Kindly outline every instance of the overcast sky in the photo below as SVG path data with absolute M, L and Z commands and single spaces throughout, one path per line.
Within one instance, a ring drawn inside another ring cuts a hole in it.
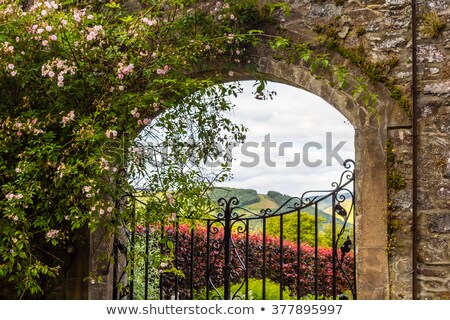
M 260 194 L 272 190 L 298 197 L 305 191 L 313 189 L 329 189 L 332 181 L 338 181 L 343 169 L 334 157 L 330 166 L 326 165 L 327 135 L 331 149 L 335 148 L 339 156 L 343 159 L 354 159 L 354 128 L 344 116 L 321 98 L 306 91 L 286 85 L 277 83 L 269 83 L 266 89 L 278 92 L 273 100 L 257 101 L 252 93 L 254 81 L 242 82 L 244 93 L 232 100 L 236 105 L 231 117 L 236 123 L 244 124 L 249 130 L 246 144 L 233 149 L 234 161 L 232 167 L 233 179 L 222 184 L 221 186 L 256 189 Z M 271 142 L 277 143 L 275 147 L 263 147 L 262 143 L 268 140 L 269 133 Z M 300 154 L 299 163 L 295 165 L 295 153 Z M 284 156 L 280 148 L 281 143 L 285 143 Z M 314 167 L 307 166 L 307 162 L 314 163 Z M 305 150 L 309 150 L 307 156 L 303 155 Z M 258 165 L 251 164 L 258 161 Z

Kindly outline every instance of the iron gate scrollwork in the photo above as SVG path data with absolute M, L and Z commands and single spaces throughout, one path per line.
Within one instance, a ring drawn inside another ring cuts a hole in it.
M 330 190 L 307 191 L 300 197 L 294 197 L 287 200 L 276 209 L 263 209 L 257 213 L 239 205 L 239 199 L 235 197 L 218 199 L 219 210 L 191 227 L 177 222 L 172 226 L 161 226 L 158 235 L 170 240 L 172 249 L 159 242 L 159 253 L 163 255 L 173 253 L 173 267 L 180 272 L 170 273 L 159 270 L 158 299 L 251 299 L 256 297 L 260 299 L 356 299 L 355 211 L 354 164 L 353 160 L 346 160 L 343 165 L 345 169 L 338 182 L 333 182 Z M 139 230 L 131 228 L 129 245 L 134 246 L 139 233 L 143 240 L 146 259 L 142 269 L 144 286 L 140 299 L 156 298 L 149 296 L 150 267 L 148 254 L 151 246 L 149 241 L 152 226 L 147 225 Z M 122 297 L 116 293 L 114 298 L 136 298 L 135 292 L 137 279 L 136 274 L 137 266 L 131 265 L 133 276 L 123 291 Z M 291 229 L 295 229 L 294 235 L 289 235 L 295 239 L 288 239 L 286 235 Z M 321 247 L 322 240 L 330 243 L 329 248 Z M 114 274 L 118 277 L 118 257 L 116 257 L 116 266 Z M 310 228 L 308 232 L 302 232 L 304 227 Z M 325 233 L 332 239 L 323 238 Z M 133 201 L 142 201 L 134 197 Z M 277 289 L 274 297 L 274 285 Z M 325 204 L 327 212 L 323 213 Z M 306 237 L 307 243 L 301 241 Z

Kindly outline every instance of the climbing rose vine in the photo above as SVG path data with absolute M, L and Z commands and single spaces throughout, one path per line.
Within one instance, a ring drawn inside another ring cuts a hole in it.
M 92 232 L 100 225 L 114 233 L 127 218 L 127 210 L 119 210 L 122 196 L 131 189 L 130 182 L 134 175 L 144 176 L 149 193 L 148 206 L 153 212 L 151 219 L 159 221 L 172 218 L 174 205 L 182 213 L 192 213 L 193 209 L 207 207 L 207 202 L 202 195 L 209 184 L 200 170 L 180 165 L 194 152 L 199 156 L 193 160 L 197 164 L 208 158 L 221 158 L 215 144 L 243 140 L 245 129 L 229 122 L 225 114 L 232 107 L 226 97 L 239 91 L 239 87 L 221 85 L 222 79 L 208 71 L 222 68 L 226 74 L 234 68 L 246 66 L 246 47 L 257 42 L 255 30 L 247 30 L 242 26 L 255 24 L 261 14 L 247 1 L 148 0 L 131 2 L 118 1 L 0 1 L 0 284 L 3 290 L 13 287 L 18 297 L 30 297 L 43 294 L 49 287 L 49 280 L 61 274 L 67 266 L 71 245 L 78 240 L 84 240 L 80 231 L 89 228 Z M 174 150 L 168 160 L 150 167 L 134 138 L 148 125 L 165 132 L 166 141 Z M 222 167 L 226 173 L 226 159 L 221 159 Z M 197 143 L 189 143 L 186 139 L 189 135 Z

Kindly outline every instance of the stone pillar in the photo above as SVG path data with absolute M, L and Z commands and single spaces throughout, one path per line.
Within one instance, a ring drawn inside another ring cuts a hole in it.
M 89 234 L 86 229 L 79 233 L 84 236 L 84 239 L 75 241 L 69 250 L 71 251 L 67 259 L 69 259 L 67 270 L 65 272 L 65 300 L 83 300 L 88 299 L 88 285 L 86 279 L 89 274 L 89 241 L 83 240 L 86 239 L 88 240 Z
M 387 196 L 385 156 L 383 140 L 379 133 L 380 128 L 369 128 L 356 131 L 356 198 L 356 221 L 357 231 L 356 235 L 357 279 L 357 287 L 358 299 L 389 299 L 388 288 L 389 281 L 388 276 L 388 261 L 386 251 L 386 212 Z
M 113 299 L 113 290 L 114 282 L 113 275 L 114 261 L 113 257 L 114 241 L 114 237 L 104 228 L 101 227 L 90 235 L 90 256 L 89 263 L 91 278 L 88 284 L 88 299 L 93 300 L 98 300 Z
M 66 290 L 65 291 L 65 299 L 70 299 L 78 300 L 85 299 L 94 300 L 113 299 L 113 265 L 114 263 L 112 254 L 113 246 L 113 237 L 103 228 L 101 227 L 92 233 L 87 228 L 80 233 L 83 239 L 78 240 L 74 243 L 70 266 L 68 268 L 65 273 Z

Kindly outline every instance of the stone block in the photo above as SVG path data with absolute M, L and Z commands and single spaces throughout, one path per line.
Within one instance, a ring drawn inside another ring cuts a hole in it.
M 446 277 L 446 276 L 448 272 L 445 271 L 439 268 L 429 266 L 425 266 L 419 269 L 419 274 L 428 277 Z
M 395 10 L 403 8 L 410 3 L 406 0 L 386 0 L 384 6 L 382 7 L 385 7 L 391 10 Z
M 450 233 L 450 213 L 441 213 L 437 214 L 432 214 L 428 215 L 428 224 L 431 231 L 435 233 Z
M 447 240 L 440 237 L 434 237 L 436 238 L 422 239 L 420 240 L 418 246 L 418 257 L 419 261 L 429 264 L 434 263 L 443 263 L 450 262 L 449 249 L 449 245 Z
M 449 6 L 449 2 L 446 0 L 433 0 L 429 1 L 426 1 L 425 3 L 427 7 L 431 10 L 439 12 L 445 11 Z
M 447 81 L 441 81 L 434 83 L 429 83 L 424 86 L 424 94 L 428 94 L 437 96 L 441 97 L 449 97 L 450 93 L 450 80 L 445 80 Z
M 387 299 L 389 284 L 387 274 L 387 258 L 385 248 L 359 248 L 357 255 L 358 263 L 357 261 L 358 271 L 357 285 L 358 289 L 359 299 Z

